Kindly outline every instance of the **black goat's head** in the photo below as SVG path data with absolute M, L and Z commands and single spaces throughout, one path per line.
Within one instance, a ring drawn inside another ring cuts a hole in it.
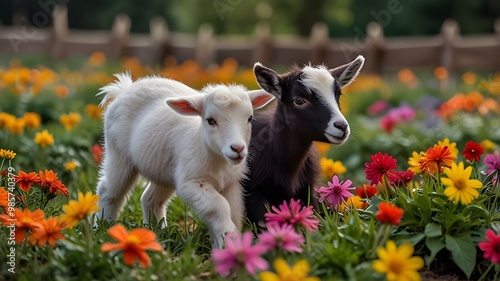
M 348 138 L 350 131 L 348 124 L 340 109 L 339 100 L 341 93 L 341 88 L 352 83 L 360 71 L 364 63 L 364 56 L 358 56 L 354 61 L 331 70 L 323 66 L 306 66 L 301 69 L 297 68 L 285 74 L 281 75 L 259 63 L 254 64 L 254 73 L 258 83 L 262 89 L 274 95 L 279 101 L 276 117 L 283 121 L 283 125 L 290 129 L 297 137 L 312 141 L 318 141 L 341 144 Z

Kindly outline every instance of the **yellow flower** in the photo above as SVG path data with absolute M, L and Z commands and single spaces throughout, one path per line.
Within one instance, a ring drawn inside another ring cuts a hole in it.
M 283 258 L 278 258 L 273 262 L 276 273 L 268 271 L 260 272 L 259 276 L 262 281 L 287 281 L 291 280 L 296 281 L 318 281 L 321 280 L 317 277 L 307 277 L 310 270 L 310 265 L 307 260 L 303 259 L 300 260 L 291 268 Z
M 11 150 L 0 149 L 0 158 L 9 160 L 13 159 L 16 155 L 16 153 L 15 153 Z
M 438 141 L 438 146 L 442 147 L 447 146 L 450 152 L 453 157 L 453 158 L 457 158 L 459 151 L 456 147 L 456 143 L 454 142 L 449 142 L 451 141 L 447 138 L 446 138 L 442 141 Z
M 41 124 L 41 117 L 38 113 L 30 112 L 26 112 L 23 116 L 22 118 L 24 119 L 26 127 L 31 128 L 38 128 Z
M 85 111 L 88 116 L 94 119 L 99 119 L 101 118 L 102 108 L 95 104 L 89 104 L 85 107 Z
M 332 159 L 324 158 L 324 157 L 320 159 L 320 164 L 323 175 L 323 177 L 327 178 L 331 178 L 335 175 L 345 174 L 346 170 L 345 166 L 339 161 L 333 161 Z
M 320 156 L 323 156 L 331 149 L 332 145 L 333 144 L 321 142 L 315 142 L 316 144 L 317 149 Z
M 16 119 L 16 117 L 15 116 L 5 112 L 0 112 L 0 128 L 7 128 L 12 121 L 13 123 Z
M 72 161 L 65 163 L 65 170 L 70 171 L 74 170 L 79 166 L 77 162 L 73 161 Z
M 357 195 L 347 198 L 346 202 L 341 204 L 339 212 L 342 213 L 344 213 L 346 209 L 347 206 L 352 209 L 364 209 L 368 206 L 368 202 L 364 201 L 363 200 L 359 195 Z
M 496 146 L 496 144 L 490 140 L 486 139 L 484 140 L 480 143 L 482 147 L 483 147 L 485 151 L 489 151 L 490 152 L 494 151 L 494 150 Z
M 38 132 L 35 137 L 34 142 L 38 144 L 43 148 L 45 148 L 45 147 L 53 144 L 54 142 L 53 136 L 46 130 L 41 131 L 43 132 Z
M 418 174 L 422 173 L 421 166 L 419 162 L 421 158 L 425 156 L 425 152 L 421 151 L 420 153 L 414 152 L 413 150 L 412 155 L 408 160 L 409 170 L 410 170 L 416 174 Z
M 25 125 L 25 122 L 23 118 L 16 118 L 11 122 L 9 123 L 7 129 L 8 127 L 9 132 L 12 134 L 20 135 L 23 134 Z
M 73 127 L 80 122 L 81 117 L 80 114 L 76 113 L 71 113 L 67 114 L 64 114 L 60 116 L 60 122 L 65 128 L 68 131 L 72 130 Z
M 413 246 L 408 243 L 403 244 L 398 248 L 393 240 L 388 240 L 385 248 L 381 247 L 377 250 L 378 259 L 373 262 L 373 267 L 377 272 L 386 274 L 387 281 L 420 281 L 421 277 L 418 270 L 424 267 L 424 260 L 420 257 L 412 257 L 414 250 Z
M 453 162 L 450 168 L 444 168 L 444 172 L 448 178 L 441 178 L 441 182 L 448 187 L 444 190 L 444 194 L 452 201 L 456 204 L 459 202 L 464 205 L 468 205 L 475 199 L 479 196 L 477 189 L 482 187 L 481 181 L 474 179 L 471 180 L 470 177 L 472 171 L 472 167 L 470 166 L 464 169 L 464 165 L 462 161 L 458 165 Z
M 100 207 L 96 205 L 99 199 L 99 196 L 95 195 L 88 191 L 85 195 L 81 192 L 79 192 L 78 197 L 78 201 L 74 200 L 70 200 L 70 202 L 62 207 L 65 213 L 60 216 L 60 220 L 64 227 L 70 229 L 77 225 L 80 221 L 89 216 L 100 209 Z

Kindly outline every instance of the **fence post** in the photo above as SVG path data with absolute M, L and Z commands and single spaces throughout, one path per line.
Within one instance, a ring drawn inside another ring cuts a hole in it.
M 260 62 L 268 66 L 271 62 L 272 40 L 271 36 L 271 32 L 269 24 L 262 22 L 257 24 L 256 29 L 256 42 L 253 53 L 253 62 Z
M 455 68 L 454 57 L 455 47 L 457 40 L 459 36 L 459 28 L 458 24 L 455 20 L 451 19 L 444 20 L 441 30 L 441 34 L 443 38 L 443 46 L 441 56 L 441 65 L 447 69 L 450 73 L 454 72 Z
M 196 60 L 201 67 L 204 68 L 208 67 L 212 63 L 214 62 L 215 52 L 214 48 L 213 33 L 213 28 L 210 24 L 204 23 L 199 27 L 196 46 L 195 53 Z
M 367 39 L 369 44 L 366 50 L 366 62 L 367 60 L 366 71 L 367 73 L 371 73 L 382 74 L 382 58 L 384 54 L 383 52 L 384 38 L 383 30 L 379 23 L 375 22 L 370 22 L 367 26 Z
M 118 14 L 115 18 L 112 28 L 111 33 L 112 31 L 110 43 L 111 49 L 113 53 L 108 55 L 112 57 L 117 58 L 123 55 L 126 42 L 127 42 L 130 32 L 131 20 L 127 14 Z
M 163 63 L 163 58 L 167 57 L 171 50 L 169 42 L 169 33 L 168 26 L 164 18 L 158 17 L 153 17 L 150 22 L 150 33 L 152 38 L 153 44 L 152 48 L 154 53 L 151 56 L 155 63 Z
M 317 64 L 325 63 L 327 59 L 328 49 L 329 38 L 328 33 L 329 33 L 328 26 L 322 22 L 318 22 L 313 25 L 311 32 L 310 40 L 311 50 L 311 62 Z
M 64 42 L 67 37 L 69 32 L 67 16 L 67 7 L 63 5 L 56 5 L 52 11 L 53 19 L 52 35 L 51 35 L 53 42 L 53 46 L 51 55 L 54 59 L 59 60 L 65 56 L 64 51 Z

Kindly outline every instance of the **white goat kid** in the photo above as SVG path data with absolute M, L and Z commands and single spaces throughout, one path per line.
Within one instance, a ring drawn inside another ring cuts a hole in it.
M 244 211 L 242 188 L 239 182 L 244 176 L 247 168 L 245 159 L 251 134 L 251 121 L 254 109 L 262 107 L 274 98 L 263 91 L 248 91 L 241 85 L 213 85 L 205 87 L 201 93 L 179 82 L 169 79 L 154 77 L 141 79 L 133 83 L 129 74 L 117 74 L 118 81 L 103 87 L 101 94 L 106 94 L 101 104 L 108 104 L 104 118 L 105 156 L 97 189 L 101 209 L 97 217 L 103 219 L 116 219 L 138 174 L 147 178 L 150 182 L 141 197 L 144 221 L 149 223 L 149 213 L 153 213 L 158 220 L 165 219 L 167 202 L 174 192 L 198 214 L 210 227 L 214 247 L 221 248 L 224 242 L 223 238 L 226 233 L 241 230 Z

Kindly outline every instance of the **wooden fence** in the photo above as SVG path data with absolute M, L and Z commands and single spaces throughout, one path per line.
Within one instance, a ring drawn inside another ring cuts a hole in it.
M 235 58 L 240 64 L 248 66 L 257 61 L 270 65 L 279 65 L 288 66 L 294 63 L 301 65 L 310 62 L 334 66 L 342 64 L 362 53 L 367 59 L 366 72 L 379 73 L 386 69 L 406 67 L 417 68 L 431 68 L 442 65 L 452 72 L 460 69 L 475 70 L 500 70 L 500 20 L 496 21 L 494 28 L 496 34 L 472 36 L 460 36 L 458 23 L 449 19 L 443 24 L 440 35 L 424 37 L 384 37 L 383 30 L 377 22 L 370 23 L 364 32 L 359 27 L 356 31 L 359 35 L 352 38 L 328 38 L 328 27 L 323 23 L 314 24 L 309 37 L 283 36 L 272 36 L 269 25 L 259 23 L 253 36 L 236 36 L 214 37 L 212 28 L 208 25 L 201 26 L 197 35 L 191 35 L 170 32 L 165 21 L 158 19 L 150 20 L 150 34 L 130 34 L 131 21 L 127 15 L 117 15 L 111 31 L 89 31 L 69 30 L 67 20 L 67 9 L 61 5 L 53 9 L 53 27 L 44 29 L 40 29 L 27 25 L 8 27 L 0 27 L 0 54 L 17 55 L 31 53 L 44 53 L 60 60 L 75 55 L 89 55 L 97 50 L 103 52 L 110 58 L 136 56 L 144 63 L 154 65 L 161 64 L 166 57 L 173 56 L 180 62 L 189 59 L 194 59 L 203 66 L 221 62 L 227 58 Z

